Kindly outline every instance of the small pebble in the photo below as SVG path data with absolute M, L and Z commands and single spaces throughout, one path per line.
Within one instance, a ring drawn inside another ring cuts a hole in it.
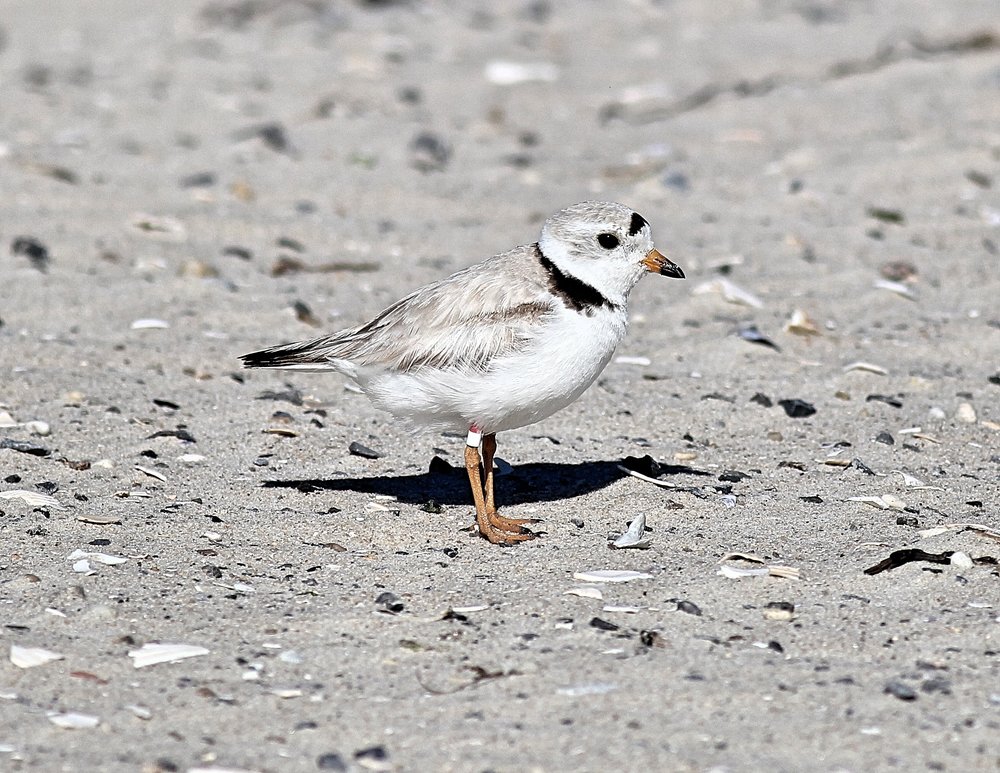
M 369 459 L 376 459 L 381 458 L 383 454 L 368 447 L 356 441 L 349 444 L 349 453 L 352 455 L 358 456 Z
M 889 681 L 884 688 L 884 692 L 893 696 L 903 701 L 914 701 L 918 697 L 916 691 L 910 686 L 898 681 Z
M 975 410 L 971 404 L 967 402 L 964 402 L 959 405 L 955 415 L 956 419 L 962 422 L 972 424 L 977 421 L 977 415 Z

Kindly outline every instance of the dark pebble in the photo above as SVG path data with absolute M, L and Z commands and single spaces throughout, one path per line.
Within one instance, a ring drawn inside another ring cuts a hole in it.
M 726 470 L 718 476 L 718 480 L 724 482 L 738 483 L 743 480 L 752 477 L 748 474 L 735 470 Z
M 768 649 L 778 653 L 784 653 L 784 648 L 779 641 L 773 640 L 768 642 Z
M 439 514 L 443 512 L 443 508 L 441 504 L 432 499 L 419 507 L 424 512 L 432 514 Z
M 589 625 L 600 630 L 610 631 L 619 630 L 620 626 L 616 624 L 597 617 L 593 617 L 590 622 Z
M 895 397 L 879 394 L 871 394 L 866 397 L 866 402 L 881 402 L 896 408 L 902 408 L 903 405 L 902 401 Z
M 884 688 L 884 692 L 904 701 L 914 701 L 918 697 L 916 691 L 907 684 L 897 681 L 889 681 Z
M 4 482 L 10 484 L 15 484 L 19 483 L 22 479 L 20 475 L 16 474 L 12 474 L 4 477 Z
M 900 210 L 877 206 L 873 206 L 866 209 L 866 214 L 870 217 L 883 222 L 898 224 L 903 224 L 905 221 L 905 214 Z
M 744 324 L 739 326 L 736 333 L 738 337 L 749 342 L 766 346 L 780 351 L 780 347 L 765 335 L 761 333 L 755 324 Z
M 914 528 L 918 527 L 919 523 L 917 517 L 912 515 L 899 515 L 896 520 L 896 524 L 899 525 Z
M 442 138 L 432 132 L 420 132 L 411 142 L 409 146 L 411 157 L 411 164 L 421 172 L 439 171 L 445 168 L 451 156 L 451 148 Z
M 17 256 L 22 256 L 27 257 L 33 267 L 44 273 L 47 269 L 50 257 L 47 247 L 38 240 L 33 237 L 27 236 L 22 236 L 14 239 L 11 245 L 11 254 Z
M 289 151 L 290 145 L 286 131 L 280 123 L 270 122 L 240 130 L 234 134 L 235 138 L 240 141 L 257 137 L 269 148 L 274 151 L 283 153 Z
M 260 467 L 265 467 L 269 466 L 269 461 L 268 457 L 261 456 L 256 458 L 253 462 L 254 465 Z
M 59 488 L 58 484 L 52 481 L 43 481 L 36 484 L 35 488 L 40 491 L 47 494 L 53 494 L 60 489 Z
M 375 459 L 380 458 L 384 455 L 356 441 L 350 443 L 349 448 L 349 453 L 352 455 L 358 456 L 369 459 Z
M 687 175 L 679 171 L 669 171 L 661 179 L 663 186 L 669 189 L 679 192 L 687 192 L 690 188 L 690 181 Z
M 285 401 L 297 406 L 303 406 L 303 396 L 301 391 L 297 389 L 289 389 L 284 391 L 265 391 L 258 395 L 256 399 L 262 400 Z
M 779 405 L 783 408 L 787 415 L 792 418 L 803 418 L 811 416 L 816 413 L 816 408 L 810 403 L 800 399 L 796 398 L 794 399 L 784 399 L 779 401 Z
M 458 550 L 453 547 L 443 548 L 442 551 L 447 557 L 451 558 L 455 558 L 458 554 Z
M 388 761 L 389 755 L 383 746 L 375 746 L 356 751 L 353 758 L 360 761 L 383 762 Z
M 216 174 L 212 172 L 204 171 L 186 175 L 179 180 L 179 184 L 181 188 L 204 187 L 208 187 L 214 185 L 217 179 Z
M 252 251 L 243 247 L 232 245 L 230 245 L 223 248 L 222 253 L 224 256 L 237 258 L 248 261 L 252 259 L 253 255 Z
M 933 693 L 937 692 L 947 695 L 951 695 L 951 682 L 943 678 L 930 678 L 922 683 L 920 689 L 926 693 Z
M 994 385 L 1000 386 L 1000 373 L 996 374 L 988 377 L 988 382 Z
M 345 773 L 349 770 L 347 764 L 339 754 L 332 752 L 321 754 L 317 759 L 316 764 L 318 769 L 326 771 L 335 771 L 341 773 Z
M 876 442 L 891 446 L 895 444 L 894 437 L 887 431 L 882 431 L 877 434 L 875 438 L 875 442 Z
M 376 606 L 382 611 L 393 614 L 397 614 L 403 611 L 405 606 L 398 596 L 389 591 L 385 591 L 378 596 L 375 601 Z
M 289 249 L 299 253 L 304 253 L 306 249 L 303 243 L 298 240 L 291 237 L 281 236 L 276 241 L 277 246 Z
M 25 441 L 20 441 L 6 438 L 0 439 L 0 449 L 7 449 L 35 456 L 50 456 L 51 450 L 39 445 Z
M 175 411 L 180 409 L 180 405 L 172 401 L 158 398 L 154 398 L 152 401 L 155 405 L 162 408 L 166 408 Z
M 816 504 L 820 504 L 824 502 L 821 497 L 817 495 L 808 495 L 806 496 L 799 496 L 800 500 L 809 503 Z
M 154 433 L 147 437 L 147 439 L 152 439 L 162 437 L 174 437 L 184 442 L 195 443 L 197 442 L 194 436 L 187 430 L 182 427 L 179 427 L 175 430 L 161 430 Z
M 773 406 L 773 401 L 765 394 L 759 392 L 755 394 L 750 398 L 750 402 L 755 403 L 762 406 L 762 407 L 769 408 Z
M 794 613 L 795 607 L 792 602 L 784 601 L 776 601 L 772 602 L 768 602 L 764 607 L 767 609 L 782 611 L 790 613 Z
M 677 610 L 684 613 L 696 616 L 702 616 L 703 613 L 700 607 L 696 604 L 687 600 L 681 600 L 677 602 Z
M 866 474 L 873 476 L 877 474 L 867 465 L 863 461 L 858 458 L 852 460 L 851 466 L 856 469 Z

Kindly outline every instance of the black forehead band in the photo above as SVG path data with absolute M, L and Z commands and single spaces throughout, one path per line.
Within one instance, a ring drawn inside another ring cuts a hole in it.
M 643 227 L 647 225 L 647 221 L 642 216 L 634 212 L 632 214 L 628 235 L 632 236 L 638 233 Z

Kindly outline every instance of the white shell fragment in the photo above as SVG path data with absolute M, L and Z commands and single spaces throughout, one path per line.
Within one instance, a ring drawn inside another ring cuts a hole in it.
M 151 719 L 153 715 L 152 711 L 147 707 L 135 704 L 129 704 L 123 707 L 139 719 L 146 720 Z
M 888 375 L 888 370 L 885 368 L 876 364 L 861 361 L 857 361 L 848 364 L 843 367 L 843 372 L 862 371 L 872 373 L 878 375 Z
M 570 595 L 597 600 L 603 600 L 603 593 L 599 587 L 595 586 L 579 586 L 564 591 L 563 595 Z
M 583 582 L 610 583 L 615 583 L 626 582 L 641 579 L 652 579 L 653 575 L 647 573 L 629 570 L 592 570 L 574 573 L 573 579 Z
M 88 552 L 78 549 L 72 552 L 66 559 L 76 561 L 87 559 L 92 560 L 100 564 L 107 565 L 115 565 L 127 562 L 128 558 L 97 552 Z
M 631 476 L 664 488 L 678 488 L 677 484 L 651 477 L 630 469 L 622 465 L 617 465 L 617 469 Z
M 149 643 L 136 650 L 129 651 L 128 656 L 134 659 L 134 668 L 140 668 L 163 663 L 170 663 L 193 657 L 209 654 L 209 650 L 201 646 L 185 644 L 175 644 Z
M 973 567 L 973 560 L 968 554 L 961 551 L 956 551 L 951 555 L 950 560 L 951 565 L 961 569 L 968 569 Z
M 199 463 L 205 461 L 206 457 L 204 455 L 193 453 L 186 453 L 188 454 L 183 454 L 177 457 L 177 460 L 184 463 L 193 464 Z
M 903 283 L 882 279 L 875 281 L 873 287 L 877 289 L 887 290 L 907 299 L 912 300 L 918 299 L 910 287 Z
M 977 415 L 973 406 L 967 402 L 962 402 L 958 407 L 955 416 L 958 420 L 964 423 L 974 424 L 977 420 Z
M 151 318 L 144 318 L 135 320 L 131 323 L 130 328 L 133 330 L 156 329 L 167 329 L 170 327 L 170 323 L 164 320 Z
M 166 477 L 157 471 L 150 468 L 139 465 L 134 465 L 135 470 L 162 482 L 166 482 Z
M 556 689 L 559 695 L 574 697 L 579 697 L 593 695 L 600 695 L 608 693 L 618 689 L 618 686 L 610 683 L 589 683 L 570 686 Z
M 649 366 L 652 362 L 650 358 L 642 356 L 636 356 L 622 355 L 615 358 L 614 362 L 617 364 L 626 365 L 645 366 Z
M 59 501 L 52 496 L 36 492 L 24 490 L 12 490 L 0 492 L 0 499 L 19 499 L 23 501 L 31 507 L 48 507 L 54 509 L 66 509 L 59 502 Z
M 650 540 L 644 537 L 644 533 L 646 526 L 646 519 L 645 514 L 640 514 L 630 524 L 627 531 L 612 542 L 610 546 L 614 549 L 647 549 L 650 545 Z
M 725 562 L 739 560 L 754 564 L 765 564 L 762 558 L 752 554 L 728 553 L 719 560 L 720 567 L 717 574 L 732 579 L 759 576 L 769 576 L 787 579 L 801 579 L 801 571 L 796 567 L 781 565 L 777 564 L 747 567 L 735 565 Z
M 12 644 L 10 648 L 10 660 L 13 665 L 23 669 L 32 668 L 65 658 L 62 654 L 58 653 L 42 648 L 38 648 L 24 647 Z
M 497 85 L 508 86 L 528 82 L 555 82 L 559 76 L 559 69 L 555 64 L 548 62 L 523 63 L 501 60 L 494 60 L 487 63 L 484 69 L 484 75 L 487 81 Z
M 821 332 L 815 322 L 810 318 L 806 312 L 800 309 L 795 309 L 785 326 L 786 332 L 805 337 L 821 335 Z
M 901 511 L 905 509 L 907 505 L 904 501 L 892 494 L 886 494 L 879 496 L 865 496 L 849 497 L 847 501 L 860 502 L 884 510 L 892 509 Z
M 692 295 L 717 294 L 721 295 L 726 302 L 755 308 L 763 308 L 764 304 L 760 298 L 738 286 L 726 278 L 717 278 L 697 285 L 692 291 Z
M 51 711 L 47 713 L 47 717 L 51 723 L 61 728 L 68 729 L 90 729 L 96 727 L 100 721 L 100 717 L 73 712 L 62 713 L 60 712 Z

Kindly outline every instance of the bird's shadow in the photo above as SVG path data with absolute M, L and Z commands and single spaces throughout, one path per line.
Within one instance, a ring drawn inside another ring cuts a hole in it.
M 626 476 L 615 461 L 589 461 L 577 463 L 532 463 L 521 465 L 496 478 L 495 486 L 499 505 L 512 505 L 563 500 L 597 491 Z M 443 505 L 465 505 L 471 501 L 468 479 L 464 468 L 452 468 L 447 470 L 417 474 L 317 479 L 268 480 L 263 482 L 263 487 L 295 489 L 305 493 L 320 491 L 351 491 L 391 496 L 403 503 L 424 504 L 431 500 Z

